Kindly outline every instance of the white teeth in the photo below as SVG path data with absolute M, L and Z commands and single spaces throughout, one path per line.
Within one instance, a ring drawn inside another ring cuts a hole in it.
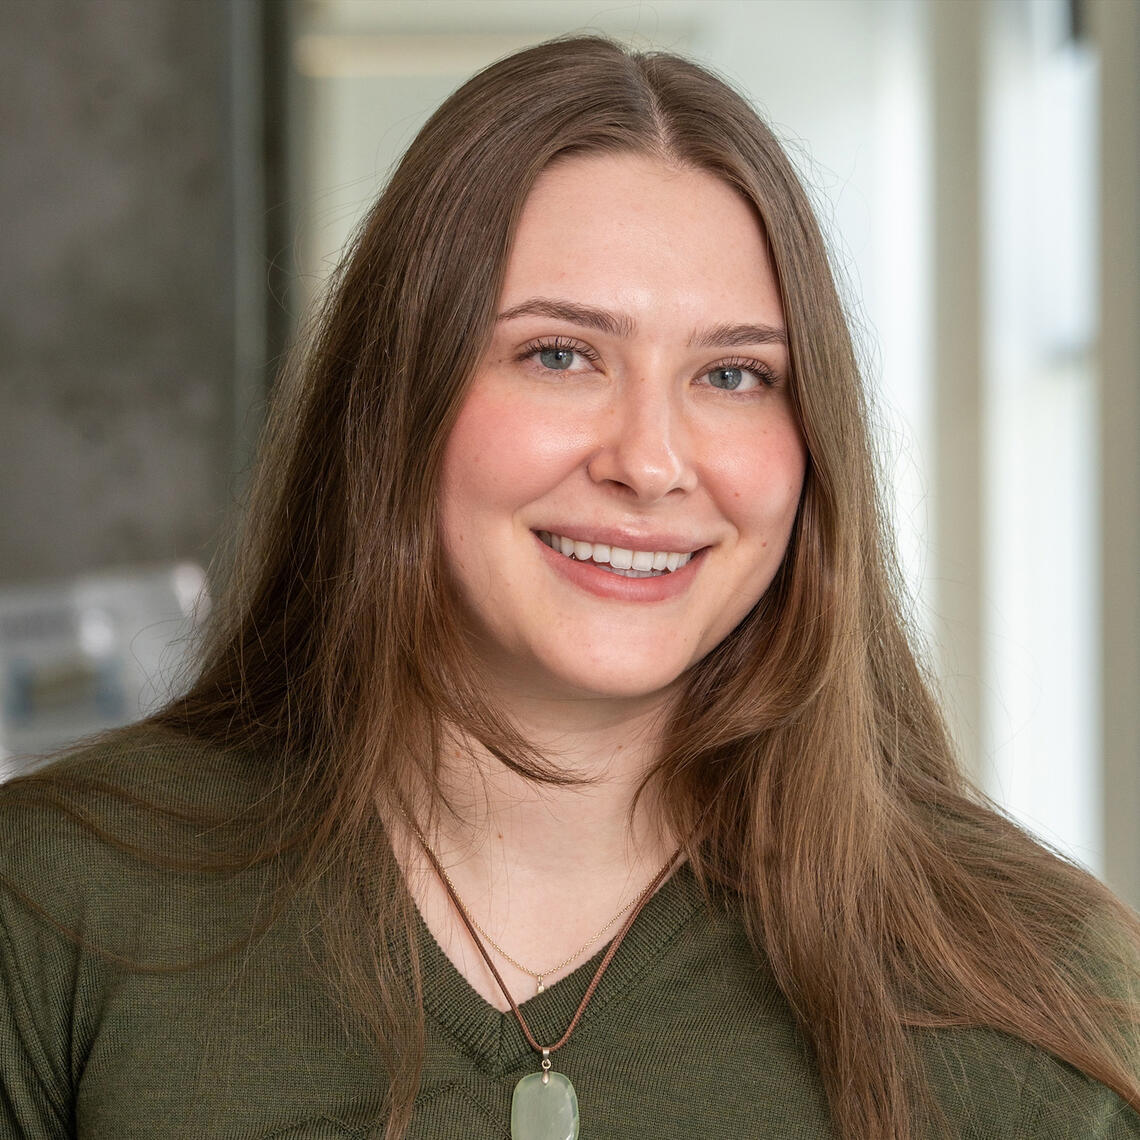
M 692 557 L 691 553 L 660 551 L 641 551 L 572 539 L 545 531 L 539 531 L 538 536 L 546 545 L 568 557 L 572 557 L 579 561 L 592 561 L 624 576 L 631 577 L 648 577 L 668 571 L 672 572 L 685 565 Z

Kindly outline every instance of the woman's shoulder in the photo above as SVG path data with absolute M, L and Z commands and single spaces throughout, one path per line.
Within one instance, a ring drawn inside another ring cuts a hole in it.
M 954 1029 L 924 1031 L 922 1054 L 935 1103 L 950 1127 L 950 1134 L 980 1140 L 1075 1140 L 1140 1140 L 1140 1116 L 1110 1088 L 1044 1050 L 994 1029 Z
M 260 759 L 148 726 L 119 732 L 60 757 L 30 776 L 0 787 L 0 1135 L 71 1136 L 80 1087 L 86 1089 L 88 1128 L 102 1136 L 167 1134 L 166 1119 L 159 1125 L 154 1106 L 213 1104 L 206 1085 L 187 1093 L 178 1082 L 200 1080 L 213 1060 L 206 1043 L 244 1034 L 242 1049 L 266 1036 L 266 1028 L 286 1005 L 323 1009 L 303 976 L 309 964 L 296 922 L 273 925 L 270 863 L 246 859 L 240 847 L 216 843 L 218 835 L 251 818 L 245 811 L 266 796 Z M 147 1132 L 131 1132 L 120 1125 L 126 1119 L 146 1122 Z M 213 1129 L 202 1128 L 177 1135 L 214 1135 Z
M 28 773 L 0 785 L 0 811 L 4 820 L 5 847 L 11 849 L 20 834 L 48 828 L 62 839 L 73 824 L 88 830 L 121 827 L 126 834 L 144 838 L 139 828 L 155 827 L 152 817 L 196 819 L 233 814 L 265 788 L 268 766 L 248 749 L 227 747 L 145 722 L 120 729 L 71 747 L 31 769 Z
M 70 792 L 75 800 L 83 799 L 93 809 L 115 796 L 167 804 L 223 805 L 263 777 L 265 766 L 248 747 L 227 747 L 159 724 L 141 722 L 82 741 L 33 766 L 28 773 L 0 785 L 0 808 L 48 802 L 51 793 Z
M 1066 1140 L 1078 1136 L 1086 1140 L 1136 1140 L 1140 1137 L 1140 1114 L 1124 1103 L 1120 1096 L 1104 1085 L 1051 1055 L 1038 1051 L 1033 1059 L 1022 1087 L 1021 1106 L 1024 1136 L 1033 1140 Z
M 66 930 L 85 930 L 104 911 L 110 926 L 120 923 L 125 908 L 136 912 L 210 864 L 211 841 L 265 791 L 261 765 L 248 752 L 226 749 L 158 727 L 142 725 L 121 730 L 66 752 L 24 776 L 0 786 L 0 919 L 10 926 L 33 916 Z

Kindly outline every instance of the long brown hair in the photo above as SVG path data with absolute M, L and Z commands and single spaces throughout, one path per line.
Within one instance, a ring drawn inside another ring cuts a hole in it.
M 1128 1063 L 1134 1008 L 1110 1002 L 1099 954 L 1073 952 L 1106 916 L 1137 943 L 1136 923 L 1092 878 L 1046 851 L 974 796 L 960 775 L 939 709 L 909 642 L 877 494 L 860 375 L 821 236 L 807 198 L 777 139 L 742 98 L 704 69 L 670 54 L 635 54 L 600 38 L 552 41 L 505 59 L 475 76 L 442 105 L 419 134 L 358 232 L 308 340 L 281 383 L 236 567 L 193 688 L 156 719 L 178 732 L 274 758 L 276 784 L 254 858 L 294 858 L 289 889 L 320 886 L 328 955 L 344 1000 L 388 1047 L 388 1137 L 403 1135 L 417 1088 L 423 1033 L 418 974 L 383 935 L 408 929 L 408 895 L 378 825 L 377 806 L 417 775 L 436 788 L 441 725 L 458 725 L 532 780 L 564 780 L 488 701 L 472 666 L 436 532 L 440 453 L 487 340 L 518 216 L 537 175 L 559 155 L 632 151 L 713 173 L 753 203 L 772 251 L 788 326 L 792 391 L 809 457 L 801 507 L 781 571 L 752 614 L 690 672 L 648 786 L 668 788 L 662 804 L 677 835 L 703 827 L 687 854 L 703 883 L 738 897 L 752 940 L 771 965 L 818 1062 L 838 1132 L 849 1140 L 908 1140 L 926 1120 L 914 1027 L 988 1026 L 1013 1034 L 1075 1065 L 1140 1108 L 1140 1086 Z M 359 866 L 380 869 L 363 884 Z

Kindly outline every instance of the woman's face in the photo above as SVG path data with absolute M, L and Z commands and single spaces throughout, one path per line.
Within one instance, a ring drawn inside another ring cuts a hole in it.
M 804 478 L 805 449 L 791 401 L 782 307 L 764 236 L 751 208 L 733 189 L 710 175 L 631 155 L 596 155 L 560 160 L 543 173 L 525 205 L 512 250 L 493 334 L 446 447 L 440 496 L 445 551 L 475 630 L 479 655 L 492 683 L 526 696 L 639 698 L 662 692 L 733 630 L 768 588 L 786 550 Z

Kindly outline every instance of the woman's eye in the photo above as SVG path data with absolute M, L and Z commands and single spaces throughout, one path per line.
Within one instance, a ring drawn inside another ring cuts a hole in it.
M 770 384 L 769 378 L 757 369 L 738 365 L 722 365 L 712 369 L 704 375 L 710 386 L 727 391 L 748 391 Z
M 745 371 L 740 368 L 717 368 L 708 373 L 710 384 L 715 387 L 730 390 L 737 390 L 745 380 Z
M 541 371 L 573 372 L 578 373 L 590 370 L 598 358 L 588 348 L 582 345 L 557 338 L 547 342 L 538 341 L 525 345 L 518 355 L 518 360 L 530 362 Z
M 573 364 L 577 353 L 571 348 L 547 347 L 540 350 L 538 354 L 539 359 L 544 367 L 554 370 L 568 370 Z

